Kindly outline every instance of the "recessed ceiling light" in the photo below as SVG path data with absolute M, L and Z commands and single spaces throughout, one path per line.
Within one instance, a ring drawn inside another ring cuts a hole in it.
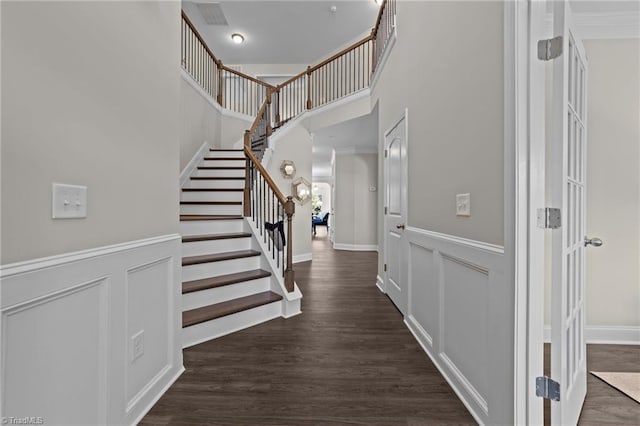
M 231 35 L 231 38 L 234 43 L 239 44 L 243 43 L 245 39 L 243 35 L 238 33 L 235 33 Z

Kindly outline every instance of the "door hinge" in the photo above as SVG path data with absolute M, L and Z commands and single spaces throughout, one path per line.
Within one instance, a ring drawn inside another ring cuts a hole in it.
M 562 55 L 563 51 L 563 36 L 558 36 L 551 39 L 538 40 L 537 49 L 538 59 L 541 60 L 546 61 L 554 59 Z
M 388 151 L 386 148 L 384 151 L 384 157 L 387 158 L 388 156 Z
M 387 273 L 387 264 L 385 263 L 383 268 L 385 273 L 386 271 Z
M 384 208 L 384 214 L 387 215 L 388 213 L 388 208 L 386 205 Z
M 548 377 L 544 376 L 536 377 L 536 396 L 556 401 L 560 401 L 560 384 Z
M 557 229 L 561 227 L 561 210 L 557 208 L 541 208 L 537 210 L 537 227 L 544 229 Z

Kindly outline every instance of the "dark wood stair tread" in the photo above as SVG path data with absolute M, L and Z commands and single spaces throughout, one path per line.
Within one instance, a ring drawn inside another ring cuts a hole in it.
M 243 166 L 238 167 L 234 166 L 198 166 L 197 169 L 202 170 L 243 170 L 246 168 Z
M 246 161 L 246 157 L 204 157 L 204 160 L 211 161 Z
M 241 192 L 245 190 L 242 188 L 183 188 L 182 191 L 185 192 Z
M 229 239 L 242 238 L 248 238 L 252 236 L 252 234 L 247 232 L 236 232 L 238 233 L 216 234 L 197 235 L 187 236 L 183 236 L 182 241 L 183 243 L 204 241 L 215 240 Z
M 181 201 L 180 204 L 183 205 L 240 205 L 243 203 L 240 201 Z
M 186 266 L 198 264 L 215 262 L 229 260 L 251 257 L 258 256 L 262 253 L 255 250 L 238 250 L 240 251 L 235 251 L 202 255 L 186 257 L 182 258 L 182 266 Z
M 245 180 L 245 177 L 210 177 L 194 176 L 189 178 L 192 180 Z
M 240 220 L 244 217 L 240 215 L 180 215 L 180 221 L 188 221 L 211 220 Z
M 213 277 L 186 282 L 182 283 L 182 293 L 184 294 L 234 284 L 254 280 L 271 276 L 271 272 L 259 269 L 254 270 L 231 274 Z
M 271 303 L 282 300 L 282 296 L 272 292 L 264 292 L 223 302 L 183 312 L 182 316 L 183 322 L 183 328 L 237 313 Z

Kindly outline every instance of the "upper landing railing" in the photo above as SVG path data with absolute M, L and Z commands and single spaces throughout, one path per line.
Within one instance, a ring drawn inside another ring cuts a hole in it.
M 255 78 L 225 66 L 211 51 L 186 15 L 182 12 L 182 66 L 219 105 L 230 110 L 255 117 L 253 124 L 244 134 L 244 150 L 247 158 L 246 165 L 244 197 L 244 214 L 255 226 L 268 251 L 265 255 L 270 256 L 283 277 L 287 291 L 294 292 L 294 273 L 292 265 L 292 217 L 296 208 L 291 196 L 285 197 L 262 165 L 261 160 L 273 130 L 307 110 L 324 105 L 370 86 L 372 77 L 387 46 L 395 26 L 396 0 L 384 0 L 381 6 L 371 34 L 316 65 L 307 67 L 304 71 L 277 86 L 270 85 Z

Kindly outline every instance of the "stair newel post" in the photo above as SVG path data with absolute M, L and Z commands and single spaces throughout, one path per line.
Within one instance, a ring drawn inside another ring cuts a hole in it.
M 311 86 L 311 76 L 312 74 L 311 70 L 311 66 L 308 66 L 307 71 L 307 97 L 306 108 L 308 109 L 312 109 L 312 105 Z
M 246 160 L 245 173 L 245 182 L 244 186 L 243 199 L 243 213 L 244 217 L 248 217 L 251 215 L 250 212 L 250 173 L 251 161 L 247 156 Z M 246 130 L 244 134 L 244 141 L 245 153 L 250 149 L 250 131 Z
M 217 63 L 217 71 L 218 87 L 218 91 L 216 99 L 218 104 L 223 107 L 223 74 L 222 76 L 223 70 L 223 66 L 222 61 L 219 60 L 215 63 Z
M 281 119 L 280 112 L 280 90 L 278 87 L 275 92 L 276 96 L 275 109 L 275 120 L 276 126 L 280 126 Z
M 263 118 L 266 122 L 266 135 L 267 139 L 271 135 L 273 130 L 271 124 L 271 107 L 272 99 L 271 95 L 272 93 L 271 89 L 268 89 L 267 94 L 267 105 L 264 114 L 264 118 Z M 268 140 L 265 140 L 265 148 L 269 147 L 268 146 Z
M 370 74 L 371 74 L 375 71 L 376 65 L 375 61 L 377 56 L 376 53 L 376 39 L 377 33 L 376 31 L 377 27 L 372 28 L 371 39 L 371 67 Z
M 295 205 L 292 196 L 288 196 L 284 207 L 284 211 L 287 217 L 287 241 L 286 245 L 287 251 L 286 268 L 284 274 L 285 288 L 290 292 L 294 292 L 294 274 L 292 256 L 292 217 L 295 212 Z

